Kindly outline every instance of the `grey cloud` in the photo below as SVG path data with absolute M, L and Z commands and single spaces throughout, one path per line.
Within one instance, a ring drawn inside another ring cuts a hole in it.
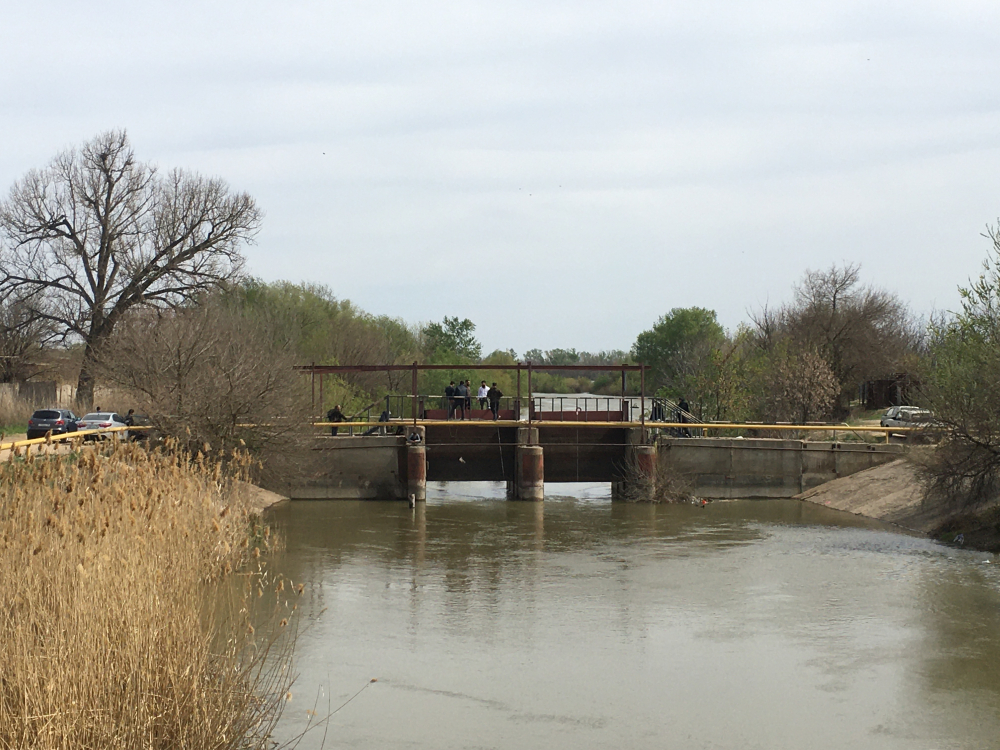
M 995 43 L 1000 9 L 984 2 L 879 4 L 855 2 L 559 3 L 106 3 L 91 5 L 53 2 L 10 8 L 0 35 L 3 52 L 0 175 L 8 183 L 58 150 L 108 127 L 127 126 L 143 158 L 217 174 L 256 195 L 268 213 L 259 244 L 249 250 L 252 270 L 261 275 L 324 282 L 369 310 L 426 320 L 457 313 L 477 321 L 486 347 L 627 348 L 639 331 L 672 306 L 696 304 L 714 308 L 731 328 L 754 303 L 782 300 L 804 270 L 843 260 L 862 261 L 867 277 L 899 292 L 921 310 L 955 305 L 955 286 L 976 271 L 987 246 L 978 233 L 1000 210 L 997 194 L 998 54 Z

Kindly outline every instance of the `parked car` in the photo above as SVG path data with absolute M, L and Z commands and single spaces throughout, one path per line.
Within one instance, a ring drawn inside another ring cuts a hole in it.
M 899 415 L 900 410 L 902 407 L 898 406 L 894 406 L 887 409 L 887 410 L 880 420 L 880 426 L 885 427 L 892 426 L 888 422 L 897 420 Z
M 907 406 L 897 406 L 889 408 L 880 420 L 880 426 L 885 427 L 930 427 L 934 425 L 933 414 L 930 410 Z
M 106 412 L 96 412 L 87 414 L 79 420 L 77 424 L 78 430 L 97 430 L 115 427 L 127 427 L 124 417 L 116 413 Z M 129 440 L 129 433 L 126 431 L 116 433 L 111 433 L 107 435 L 101 435 L 97 434 L 85 436 L 86 440 L 104 439 L 108 437 L 114 437 L 120 440 Z
M 42 409 L 34 411 L 28 422 L 27 433 L 27 439 L 34 439 L 44 437 L 50 430 L 53 435 L 58 435 L 77 431 L 78 419 L 72 411 L 64 409 Z

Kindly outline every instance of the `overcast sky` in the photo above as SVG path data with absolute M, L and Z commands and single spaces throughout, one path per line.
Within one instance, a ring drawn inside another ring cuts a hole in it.
M 898 293 L 920 313 L 957 307 L 956 287 L 976 273 L 991 244 L 980 235 L 1000 212 L 1000 4 L 994 2 L 786 2 L 389 2 L 50 2 L 6 3 L 0 23 L 0 190 L 65 148 L 111 128 L 127 128 L 140 159 L 220 176 L 256 197 L 267 215 L 258 243 L 247 250 L 250 271 L 261 278 L 320 282 L 369 311 L 422 322 L 452 315 L 473 319 L 485 348 L 628 349 L 638 333 L 674 306 L 714 308 L 724 326 L 735 328 L 753 306 L 786 301 L 804 270 L 860 261 L 865 279 Z

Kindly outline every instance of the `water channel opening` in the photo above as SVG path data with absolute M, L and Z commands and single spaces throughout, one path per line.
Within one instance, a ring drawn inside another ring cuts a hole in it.
M 507 486 L 505 482 L 491 481 L 438 481 L 427 483 L 427 501 L 439 502 L 449 500 L 507 500 Z M 569 499 L 588 501 L 611 501 L 612 495 L 611 484 L 604 482 L 547 482 L 543 485 L 546 501 L 552 501 Z
M 506 500 L 506 483 L 499 481 L 427 481 L 427 501 L 461 500 Z

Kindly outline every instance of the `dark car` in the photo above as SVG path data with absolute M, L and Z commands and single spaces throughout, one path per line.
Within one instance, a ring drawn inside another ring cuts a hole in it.
M 50 430 L 53 435 L 58 435 L 78 431 L 78 419 L 72 411 L 64 409 L 43 409 L 34 411 L 28 422 L 27 439 L 34 439 L 44 437 Z

